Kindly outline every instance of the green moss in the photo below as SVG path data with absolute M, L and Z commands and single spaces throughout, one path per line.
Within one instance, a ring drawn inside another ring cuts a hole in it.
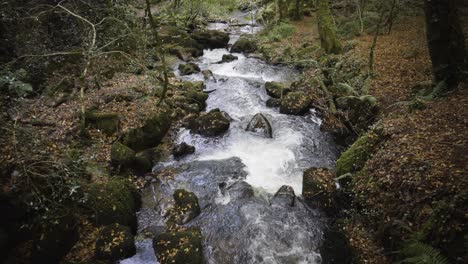
M 138 209 L 139 205 L 139 194 L 135 187 L 125 179 L 112 179 L 105 183 L 94 183 L 87 186 L 86 191 L 88 195 L 88 206 L 91 210 L 91 212 L 94 217 L 96 224 L 101 225 L 108 225 L 116 223 L 123 225 L 130 226 L 135 232 L 136 228 L 136 217 L 135 213 Z
M 100 130 L 104 132 L 105 134 L 110 135 L 111 135 L 117 132 L 119 128 L 120 118 L 118 114 L 116 113 L 109 113 L 94 111 L 88 111 L 86 114 L 86 125 Z
M 312 104 L 311 100 L 305 93 L 301 92 L 291 92 L 286 95 L 283 99 L 281 103 L 280 110 L 280 112 L 284 114 L 295 115 L 302 115 L 306 113 L 310 108 L 311 102 Z
M 158 259 L 161 264 L 171 263 L 180 264 L 203 264 L 202 243 L 202 236 L 199 229 L 190 229 L 188 230 L 173 231 L 164 233 L 154 239 L 153 246 Z
M 336 166 L 337 176 L 340 176 L 349 173 L 354 173 L 361 170 L 364 166 L 367 161 L 371 157 L 381 140 L 379 135 L 371 131 L 363 135 L 341 155 L 337 162 Z
M 173 197 L 175 202 L 175 206 L 171 210 L 171 216 L 168 221 L 168 224 L 176 223 L 180 225 L 184 224 L 190 221 L 199 215 L 201 212 L 197 196 L 192 192 L 187 191 L 182 189 L 179 189 L 174 192 Z
M 247 37 L 242 37 L 232 46 L 231 51 L 231 52 L 238 53 L 252 53 L 256 51 L 257 47 L 256 41 L 252 39 Z
M 265 88 L 266 90 L 268 95 L 274 98 L 281 98 L 291 91 L 286 85 L 281 83 L 275 82 L 268 82 L 266 83 L 265 84 Z
M 114 165 L 131 165 L 133 162 L 135 158 L 135 151 L 119 142 L 115 142 L 112 146 L 111 151 L 111 160 Z
M 199 73 L 201 71 L 199 67 L 194 63 L 188 63 L 186 64 L 180 64 L 178 68 L 180 72 L 181 75 L 190 75 L 195 73 Z
M 185 93 L 185 97 L 189 99 L 189 103 L 196 103 L 199 107 L 200 110 L 202 110 L 206 108 L 206 102 L 208 98 L 208 94 L 194 90 L 190 90 Z
M 318 3 L 317 15 L 318 19 L 318 25 L 322 48 L 328 53 L 340 53 L 342 49 L 341 43 L 339 41 L 336 35 L 336 27 L 333 20 L 329 7 L 328 0 L 319 0 Z

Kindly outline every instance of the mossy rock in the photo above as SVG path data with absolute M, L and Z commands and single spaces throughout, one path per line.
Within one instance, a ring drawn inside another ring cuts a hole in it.
M 115 142 L 112 146 L 111 151 L 111 161 L 114 166 L 131 166 L 133 163 L 135 159 L 135 155 L 136 155 L 135 151 L 123 144 L 119 142 Z
M 178 68 L 180 72 L 181 75 L 190 75 L 195 73 L 199 73 L 201 70 L 197 64 L 190 62 L 191 63 L 184 64 L 180 64 Z
M 271 108 L 280 107 L 281 105 L 281 99 L 273 98 L 271 98 L 266 101 L 266 106 Z
M 281 98 L 290 92 L 292 91 L 284 84 L 276 82 L 267 82 L 266 84 L 265 82 L 265 87 L 267 94 L 273 98 L 279 99 Z
M 226 48 L 228 44 L 230 38 L 228 33 L 223 32 L 215 30 L 207 30 L 203 31 L 198 31 L 193 33 L 192 36 L 196 41 L 206 49 Z
M 228 63 L 233 61 L 238 60 L 238 57 L 231 54 L 224 54 L 222 57 L 221 63 Z
M 189 229 L 187 230 L 171 231 L 163 233 L 153 240 L 153 247 L 160 264 L 204 264 L 202 244 L 202 236 L 199 229 Z
M 378 145 L 381 141 L 381 137 L 376 132 L 371 131 L 361 136 L 343 153 L 341 155 L 337 161 L 336 166 L 336 171 L 337 177 L 348 173 L 354 173 L 360 171 L 364 166 L 367 160 L 371 158 Z
M 143 175 L 143 174 L 151 171 L 153 166 L 152 151 L 154 150 L 150 149 L 149 150 L 140 152 L 135 155 L 135 159 L 133 169 L 133 171 L 137 173 L 138 174 Z
M 301 92 L 291 92 L 286 95 L 283 99 L 281 103 L 280 109 L 280 113 L 291 115 L 302 115 L 308 112 L 310 108 L 310 106 L 312 102 L 311 100 L 305 93 Z
M 79 239 L 78 226 L 78 222 L 76 216 L 68 212 L 56 212 L 56 219 L 49 219 L 48 221 L 44 221 L 38 226 L 33 229 L 33 247 L 31 257 L 32 263 L 58 263 L 71 249 Z M 61 215 L 65 214 L 65 216 Z
M 335 204 L 334 200 L 334 196 L 336 191 L 336 187 L 334 179 L 334 173 L 327 168 L 317 168 L 313 167 L 306 170 L 303 174 L 303 186 L 302 193 L 304 198 L 311 204 L 316 207 L 324 209 L 326 211 L 332 210 Z
M 136 128 L 131 130 L 125 134 L 121 143 L 136 151 L 140 151 L 154 147 L 158 145 L 169 130 L 171 123 L 170 112 L 163 111 L 157 114 L 156 114 L 145 122 L 144 126 L 140 128 Z
M 236 53 L 252 53 L 256 51 L 257 49 L 257 44 L 254 39 L 253 39 L 246 37 L 242 37 L 237 40 L 231 48 L 231 52 Z
M 200 106 L 199 107 L 200 110 L 204 110 L 206 107 L 206 102 L 209 96 L 208 94 L 194 90 L 190 90 L 186 92 L 185 92 L 184 96 L 188 99 L 190 103 L 195 103 Z
M 188 91 L 195 91 L 202 92 L 206 87 L 203 81 L 196 81 L 192 82 L 188 81 L 183 81 L 180 86 L 183 90 Z
M 218 109 L 216 109 L 204 114 L 197 118 L 189 122 L 187 127 L 191 130 L 192 133 L 198 134 L 209 137 L 213 137 L 220 136 L 227 132 L 230 126 L 230 119 L 227 113 L 222 112 Z
M 118 224 L 113 224 L 103 228 L 100 232 L 96 241 L 95 246 L 95 254 L 97 259 L 102 260 L 113 262 L 123 259 L 128 258 L 136 254 L 136 248 L 135 244 L 134 237 L 129 227 Z
M 110 225 L 116 223 L 131 227 L 132 231 L 136 231 L 137 220 L 135 214 L 140 205 L 140 195 L 134 186 L 125 179 L 114 178 L 104 183 L 93 183 L 87 186 L 85 191 L 89 196 L 87 207 L 90 208 L 92 215 L 97 225 Z
M 347 146 L 352 143 L 355 139 L 355 137 L 342 121 L 343 117 L 339 114 L 334 114 L 326 112 L 323 117 L 322 123 L 320 129 L 324 132 L 330 133 L 337 144 L 343 146 Z
M 181 225 L 185 224 L 189 222 L 200 214 L 201 212 L 197 196 L 192 192 L 182 189 L 178 189 L 174 191 L 173 196 L 175 203 L 174 207 L 170 211 L 170 216 L 168 220 L 168 224 L 175 223 Z
M 355 96 L 346 96 L 338 98 L 336 101 L 337 108 L 346 111 L 349 120 L 353 125 L 354 129 L 359 133 L 367 130 L 370 125 L 374 122 L 378 114 L 379 110 L 377 104 L 377 100 L 375 97 L 368 95 L 359 97 Z
M 111 135 L 117 132 L 118 132 L 119 128 L 120 120 L 119 114 L 115 113 L 100 112 L 91 110 L 86 112 L 85 120 L 87 126 L 95 128 L 100 130 L 106 134 Z

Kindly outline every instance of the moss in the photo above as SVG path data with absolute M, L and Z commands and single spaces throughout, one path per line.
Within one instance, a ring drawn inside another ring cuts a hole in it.
M 95 221 L 99 225 L 108 225 L 116 223 L 123 225 L 130 226 L 134 232 L 136 229 L 136 217 L 135 213 L 139 208 L 139 194 L 135 187 L 125 179 L 112 179 L 105 183 L 94 183 L 87 186 L 86 191 L 89 197 L 87 206 L 90 208 Z
M 321 42 L 322 48 L 328 53 L 340 53 L 342 49 L 341 43 L 339 41 L 336 35 L 336 27 L 333 20 L 329 7 L 328 0 L 319 0 L 318 3 L 317 15 L 318 19 L 318 25 Z
M 111 160 L 114 165 L 118 165 L 125 166 L 131 165 L 134 162 L 135 158 L 135 151 L 119 142 L 115 142 L 112 146 L 111 151 Z
M 268 95 L 274 98 L 278 98 L 277 99 L 281 98 L 290 92 L 291 90 L 284 84 L 276 82 L 268 82 L 266 83 L 265 84 L 265 88 L 267 92 Z
M 122 142 L 123 144 L 136 151 L 140 151 L 157 146 L 161 141 L 169 129 L 171 124 L 170 113 L 164 111 L 155 115 L 151 118 L 146 121 L 143 127 L 130 130 L 127 134 L 124 135 Z
M 219 136 L 227 132 L 230 126 L 230 120 L 226 113 L 219 111 L 219 109 L 215 109 L 206 114 L 202 115 L 198 118 L 189 122 L 188 127 L 192 132 L 198 134 L 209 137 L 214 137 Z
M 104 132 L 105 134 L 110 135 L 114 134 L 118 131 L 120 122 L 120 118 L 118 114 L 116 113 L 109 113 L 94 111 L 88 111 L 86 114 L 86 125 L 100 130 Z
M 202 243 L 202 236 L 199 229 L 189 229 L 187 230 L 183 230 L 166 232 L 155 238 L 153 242 L 153 246 L 158 259 L 161 264 L 171 263 L 180 264 L 203 264 Z
M 286 95 L 283 99 L 281 103 L 280 110 L 280 112 L 284 114 L 297 115 L 302 115 L 308 112 L 310 108 L 311 102 L 312 104 L 311 100 L 305 93 L 301 92 L 291 92 Z
M 180 64 L 178 68 L 180 72 L 181 75 L 190 75 L 195 73 L 199 73 L 201 71 L 199 67 L 194 63 L 188 63 L 186 64 Z
M 181 87 L 182 89 L 187 91 L 191 90 L 200 92 L 204 90 L 205 89 L 205 85 L 203 81 L 193 81 L 195 82 L 184 81 L 183 83 L 182 81 Z
M 192 37 L 201 45 L 205 48 L 208 49 L 223 48 L 227 47 L 229 40 L 229 34 L 227 33 L 215 30 L 207 30 L 205 31 L 198 31 L 192 34 Z
M 334 178 L 334 174 L 330 170 L 326 168 L 310 168 L 304 172 L 303 177 L 303 186 L 302 193 L 304 198 L 310 202 L 315 206 L 322 208 L 326 210 L 330 210 L 334 205 L 334 197 L 336 189 Z
M 200 110 L 204 110 L 206 107 L 206 102 L 208 98 L 208 94 L 194 90 L 190 90 L 185 93 L 185 97 L 189 99 L 190 102 L 188 103 L 196 103 L 199 107 Z
M 374 132 L 372 130 L 358 138 L 356 142 L 341 155 L 337 162 L 336 166 L 337 176 L 340 176 L 349 173 L 354 173 L 360 171 L 364 166 L 367 160 L 371 157 L 381 140 L 380 136 Z
M 231 54 L 224 54 L 222 57 L 222 58 L 221 62 L 224 63 L 226 63 L 234 61 L 238 59 L 238 57 Z
M 170 213 L 171 215 L 168 221 L 169 224 L 176 223 L 182 225 L 190 221 L 199 215 L 201 211 L 198 200 L 197 196 L 192 192 L 187 191 L 182 189 L 178 189 L 173 193 L 173 197 L 176 205 L 172 208 Z
M 111 261 L 115 261 L 133 256 L 136 252 L 136 246 L 135 248 L 134 238 L 129 227 L 117 224 L 113 224 L 102 229 L 99 235 L 95 244 L 95 250 L 96 258 L 103 260 Z
M 252 53 L 256 51 L 257 49 L 257 45 L 255 41 L 255 40 L 246 37 L 242 37 L 232 46 L 231 51 L 231 52 L 238 53 Z

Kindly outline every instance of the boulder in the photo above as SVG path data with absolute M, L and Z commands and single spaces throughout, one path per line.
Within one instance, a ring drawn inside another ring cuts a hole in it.
M 200 230 L 194 228 L 190 229 L 173 231 L 163 233 L 155 238 L 153 241 L 153 247 L 158 260 L 162 264 L 204 264 L 202 244 L 202 236 Z
M 346 119 L 338 113 L 334 115 L 328 112 L 326 112 L 323 117 L 321 127 L 320 126 L 321 131 L 326 132 L 331 134 L 334 140 L 337 144 L 342 146 L 346 146 L 352 143 L 353 139 L 355 139 L 352 132 L 346 126 L 342 121 L 342 120 Z
M 373 124 L 378 114 L 378 109 L 377 102 L 376 98 L 372 96 L 367 95 L 359 97 L 355 96 L 347 96 L 341 97 L 336 100 L 336 104 L 337 108 L 341 110 L 346 111 L 348 119 L 353 125 L 354 129 L 359 133 L 366 131 L 371 124 Z
M 246 130 L 247 131 L 253 132 L 262 135 L 267 138 L 272 138 L 273 133 L 271 125 L 267 118 L 263 115 L 263 114 L 259 113 L 252 118 L 247 127 Z
M 224 54 L 222 57 L 221 63 L 226 63 L 234 61 L 238 59 L 238 57 L 231 54 Z
M 157 146 L 161 141 L 166 134 L 169 129 L 171 124 L 170 112 L 163 111 L 154 115 L 154 116 L 147 120 L 143 126 L 139 128 L 132 129 L 124 135 L 121 143 L 136 151 L 140 151 Z
M 302 115 L 308 112 L 310 108 L 311 102 L 312 104 L 311 100 L 305 93 L 301 92 L 291 92 L 286 95 L 283 99 L 281 103 L 280 109 L 280 113 L 291 115 Z
M 254 197 L 254 191 L 252 186 L 246 182 L 244 181 L 237 181 L 231 185 L 226 188 L 221 190 L 223 194 L 227 194 L 233 200 L 244 199 L 248 199 Z
M 203 81 L 192 81 L 194 82 L 187 81 L 183 81 L 180 86 L 184 91 L 188 91 L 192 90 L 195 91 L 202 92 L 206 87 Z
M 126 167 L 131 166 L 133 165 L 135 158 L 136 153 L 130 148 L 126 146 L 119 142 L 115 142 L 112 146 L 111 151 L 111 161 L 114 166 Z
M 189 99 L 189 103 L 196 103 L 199 107 L 200 110 L 204 110 L 206 107 L 206 102 L 209 96 L 208 94 L 194 90 L 190 90 L 186 92 L 185 92 L 184 96 L 188 99 Z
M 85 191 L 88 195 L 87 207 L 90 209 L 90 213 L 96 224 L 101 225 L 110 225 L 116 223 L 131 227 L 132 231 L 136 231 L 137 224 L 136 213 L 140 205 L 140 195 L 134 186 L 125 179 L 114 178 L 104 183 L 93 183 L 88 185 L 85 189 Z
M 268 95 L 274 98 L 280 99 L 281 98 L 290 92 L 292 91 L 284 84 L 276 82 L 268 82 L 266 83 L 265 84 L 265 88 Z
M 271 98 L 266 101 L 266 106 L 271 108 L 280 107 L 281 105 L 281 99 L 273 98 Z
M 180 64 L 178 67 L 179 70 L 181 75 L 190 75 L 195 73 L 199 73 L 201 71 L 198 65 L 194 63 L 190 62 L 191 63 L 184 64 Z
M 180 144 L 175 146 L 172 151 L 173 155 L 175 158 L 179 158 L 187 155 L 192 154 L 195 152 L 195 147 L 187 144 L 187 143 L 184 142 Z
M 257 45 L 255 41 L 255 40 L 252 39 L 247 37 L 242 37 L 237 40 L 231 48 L 231 52 L 238 53 L 252 53 L 256 51 L 257 49 Z
M 113 262 L 123 259 L 128 258 L 136 254 L 136 250 L 134 238 L 131 231 L 129 227 L 118 224 L 113 224 L 103 228 L 100 232 L 97 238 L 95 245 L 95 254 L 97 259 Z
M 175 202 L 174 207 L 171 208 L 168 213 L 169 216 L 168 221 L 169 224 L 174 223 L 181 225 L 185 224 L 189 222 L 200 214 L 201 212 L 197 196 L 192 192 L 187 191 L 182 189 L 174 190 L 173 197 Z
M 188 129 L 190 129 L 192 133 L 194 133 L 209 137 L 214 137 L 219 136 L 227 132 L 230 126 L 230 117 L 224 112 L 222 112 L 218 109 L 216 109 L 204 114 L 197 118 L 189 121 L 187 125 Z
M 90 110 L 92 111 L 87 111 L 85 117 L 86 126 L 92 127 L 100 130 L 106 134 L 111 135 L 117 132 L 118 132 L 119 127 L 120 119 L 119 115 L 116 113 L 111 113 L 101 112 L 94 110 Z
M 192 34 L 192 37 L 205 49 L 227 48 L 230 37 L 229 39 L 229 34 L 224 32 L 213 30 L 207 30 L 203 31 L 197 31 Z
M 336 187 L 334 179 L 334 173 L 326 168 L 317 168 L 313 167 L 306 170 L 303 174 L 303 185 L 302 194 L 309 204 L 311 204 L 316 207 L 321 208 L 327 211 L 333 208 L 335 203 L 334 198 L 336 190 Z
M 294 206 L 295 202 L 295 198 L 296 198 L 294 190 L 291 186 L 283 185 L 276 193 L 271 200 L 271 205 L 290 206 Z

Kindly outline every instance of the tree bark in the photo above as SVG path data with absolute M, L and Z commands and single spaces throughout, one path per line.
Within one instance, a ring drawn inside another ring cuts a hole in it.
M 317 5 L 318 27 L 319 33 L 321 41 L 321 45 L 324 50 L 328 53 L 334 53 L 336 54 L 341 52 L 342 48 L 341 44 L 339 40 L 336 35 L 336 27 L 333 20 L 329 6 L 328 0 L 317 0 Z
M 460 23 L 458 15 L 457 0 L 425 0 L 425 7 L 427 34 L 427 39 L 430 56 L 432 61 L 434 80 L 437 83 L 445 81 L 449 89 L 455 87 L 461 81 L 463 68 L 466 67 L 465 58 L 465 52 L 464 35 Z

